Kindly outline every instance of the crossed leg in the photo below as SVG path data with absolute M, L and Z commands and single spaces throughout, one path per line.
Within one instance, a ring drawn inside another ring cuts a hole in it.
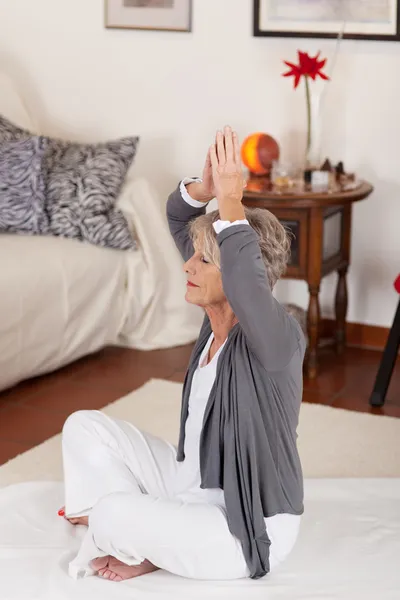
M 234 579 L 249 576 L 239 543 L 229 532 L 225 513 L 218 507 L 201 503 L 185 503 L 175 496 L 174 487 L 178 467 L 175 448 L 162 440 L 141 432 L 129 423 L 112 419 L 97 411 L 80 411 L 70 416 L 63 429 L 63 455 L 65 480 L 66 518 L 73 519 L 88 517 L 89 526 L 78 555 L 70 565 L 71 576 L 96 574 L 115 581 L 148 573 L 159 567 L 181 576 L 199 579 Z
M 168 497 L 172 495 L 176 469 L 176 453 L 173 446 L 153 436 L 141 432 L 127 422 L 111 419 L 99 411 L 78 411 L 68 418 L 63 429 L 63 456 L 66 506 L 60 509 L 59 514 L 67 519 L 72 525 L 89 525 L 89 517 L 93 508 L 102 498 L 119 491 Z M 142 565 L 128 566 L 115 558 L 102 556 L 98 560 L 93 562 L 91 566 L 100 576 L 117 581 L 149 572 L 157 568 L 145 560 Z
M 89 526 L 80 551 L 74 562 L 75 572 L 84 571 L 88 575 L 88 564 L 93 570 L 104 569 L 111 571 L 110 579 L 118 580 L 150 572 L 156 567 L 186 578 L 206 580 L 236 579 L 249 576 L 239 542 L 230 533 L 224 511 L 216 506 L 203 503 L 188 503 L 179 499 L 155 498 L 148 495 L 119 492 L 108 496 L 99 501 L 92 510 L 89 520 Z M 121 562 L 117 563 L 108 559 L 105 566 L 101 558 L 110 556 Z M 120 563 L 129 566 L 122 570 Z

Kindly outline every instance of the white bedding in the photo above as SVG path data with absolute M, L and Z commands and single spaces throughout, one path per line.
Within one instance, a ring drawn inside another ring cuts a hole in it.
M 286 562 L 270 576 L 258 581 L 244 580 L 233 582 L 201 582 L 186 580 L 161 572 L 120 583 L 109 582 L 93 577 L 76 581 L 67 576 L 67 566 L 77 549 L 84 530 L 83 526 L 76 529 L 57 516 L 57 510 L 63 500 L 62 484 L 37 482 L 16 485 L 0 490 L 0 599 L 5 600 L 124 600 L 223 600 L 397 600 L 400 596 L 400 572 L 398 565 L 400 550 L 400 479 L 307 479 L 305 483 L 305 510 L 297 546 Z
M 133 252 L 114 251 L 62 238 L 0 235 L 0 390 L 27 378 L 52 371 L 107 344 L 117 344 L 146 350 L 185 344 L 196 339 L 201 321 L 200 309 L 187 305 L 184 299 L 185 285 L 181 259 L 168 232 L 163 206 L 146 181 L 135 179 L 133 166 L 117 204 L 125 214 L 138 239 L 140 250 Z M 35 130 L 35 125 L 19 95 L 13 88 L 12 81 L 0 73 L 0 112 L 19 125 Z

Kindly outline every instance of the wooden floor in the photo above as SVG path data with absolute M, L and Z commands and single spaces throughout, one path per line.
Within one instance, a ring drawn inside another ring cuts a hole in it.
M 28 381 L 0 394 L 0 464 L 42 442 L 60 431 L 67 416 L 76 410 L 100 408 L 139 387 L 151 378 L 159 378 L 182 382 L 191 352 L 192 346 L 146 352 L 110 347 L 64 368 L 55 373 Z M 326 349 L 321 357 L 320 375 L 316 381 L 304 380 L 304 401 L 377 414 L 384 414 L 400 418 L 400 364 L 398 360 L 392 379 L 386 402 L 382 409 L 371 409 L 367 404 L 381 356 L 379 352 L 352 348 L 348 348 L 342 356 L 336 356 L 333 350 Z

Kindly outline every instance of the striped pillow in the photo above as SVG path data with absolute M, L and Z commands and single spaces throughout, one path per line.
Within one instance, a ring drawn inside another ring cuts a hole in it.
M 44 137 L 42 138 L 47 144 L 43 162 L 43 174 L 46 186 L 46 194 L 45 205 L 49 220 L 48 232 L 53 235 L 77 239 L 105 247 L 125 250 L 136 248 L 136 241 L 133 237 L 123 213 L 115 207 L 129 168 L 135 158 L 139 137 L 129 137 L 97 144 L 85 144 Z M 12 139 L 32 139 L 32 134 L 16 126 L 0 115 L 0 142 Z
M 136 245 L 124 216 L 115 206 L 127 173 L 136 153 L 138 138 L 133 137 L 97 144 L 81 144 L 52 139 L 48 139 L 50 150 L 46 155 L 45 161 L 48 175 L 46 204 L 50 222 L 50 230 L 53 235 L 68 237 L 77 239 L 101 246 L 119 249 L 133 249 Z
M 2 116 L 0 114 L 0 143 L 7 141 L 14 141 L 23 138 L 29 137 L 32 135 L 25 130 L 15 125 Z
M 45 208 L 45 183 L 43 167 L 43 160 L 47 145 L 47 141 L 41 137 L 33 136 L 29 138 L 0 143 L 0 231 L 12 233 L 43 234 L 48 233 L 49 223 Z

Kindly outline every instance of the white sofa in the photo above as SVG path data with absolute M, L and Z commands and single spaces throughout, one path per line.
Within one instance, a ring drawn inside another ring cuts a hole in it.
M 185 283 L 181 259 L 170 237 L 161 204 L 146 181 L 136 179 L 131 171 L 128 176 L 118 204 L 123 211 L 139 242 L 139 250 L 128 252 L 105 249 L 73 240 L 51 237 L 12 235 L 0 234 L 0 389 L 4 389 L 24 379 L 52 371 L 84 355 L 95 351 L 108 344 L 121 345 L 146 350 L 186 344 L 196 339 L 202 316 L 199 310 L 186 304 L 184 299 Z M 10 79 L 0 75 L 0 113 L 20 126 L 36 129 Z

